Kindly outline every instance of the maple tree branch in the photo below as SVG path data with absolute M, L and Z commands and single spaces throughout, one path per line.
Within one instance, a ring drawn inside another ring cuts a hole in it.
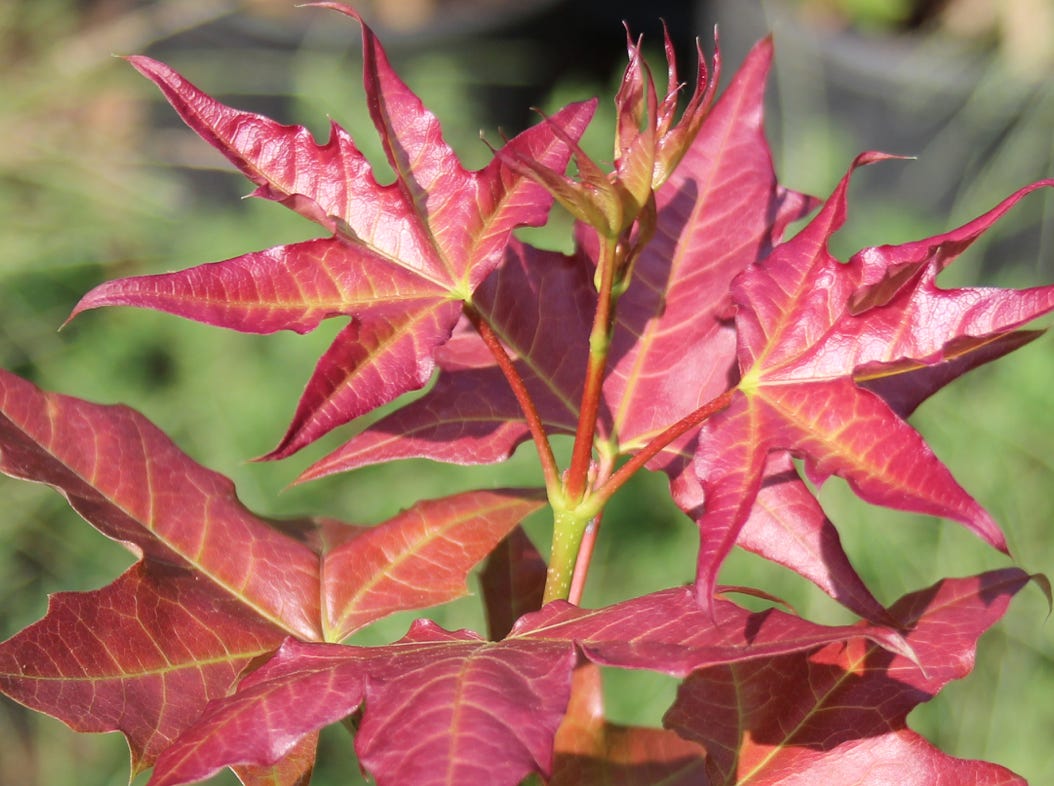
M 699 426 L 709 418 L 729 406 L 738 388 L 731 388 L 707 402 L 657 435 L 600 485 L 590 497 L 588 506 L 590 510 L 600 510 L 621 486 L 650 460 L 676 439 L 695 427 Z
M 551 501 L 562 493 L 560 482 L 560 472 L 550 443 L 539 413 L 518 370 L 491 326 L 476 309 L 466 304 L 464 308 L 465 313 L 492 354 L 505 377 L 524 415 L 538 454 L 548 495 Z

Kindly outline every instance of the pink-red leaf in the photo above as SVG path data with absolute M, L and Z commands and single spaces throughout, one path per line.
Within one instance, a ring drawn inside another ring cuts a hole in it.
M 204 778 L 230 763 L 267 763 L 284 754 L 304 734 L 349 715 L 365 698 L 366 710 L 355 740 L 361 762 L 381 784 L 452 784 L 469 783 L 515 784 L 532 771 L 547 772 L 551 766 L 552 739 L 566 703 L 575 655 L 573 646 L 538 647 L 520 640 L 487 644 L 467 632 L 451 633 L 419 621 L 402 641 L 381 649 L 287 643 L 270 662 L 246 679 L 232 698 L 215 703 L 195 728 L 173 745 L 158 764 L 151 786 L 169 786 Z M 530 723 L 523 723 L 523 713 L 530 712 Z
M 486 556 L 520 521 L 543 504 L 543 498 L 535 492 L 511 491 L 475 491 L 420 503 L 375 528 L 366 530 L 325 554 L 322 585 L 327 641 L 337 641 L 372 622 L 393 612 L 436 605 L 467 594 L 466 577 L 471 568 Z
M 476 491 L 423 503 L 371 529 L 351 527 L 334 521 L 296 521 L 273 524 L 252 514 L 239 503 L 228 480 L 192 462 L 142 416 L 125 407 L 103 406 L 45 392 L 0 370 L 0 469 L 14 476 L 54 485 L 87 520 L 143 557 L 139 563 L 113 585 L 97 592 L 56 596 L 45 618 L 0 646 L 0 689 L 18 700 L 82 730 L 121 730 L 129 738 L 135 771 L 150 765 L 164 746 L 195 720 L 208 700 L 226 694 L 243 667 L 271 651 L 290 633 L 305 640 L 337 639 L 389 613 L 443 602 L 464 594 L 467 573 L 528 514 L 543 503 L 534 491 Z M 284 761 L 243 762 L 271 769 L 247 771 L 246 778 L 292 784 L 309 772 L 313 758 L 305 743 Z
M 833 473 L 844 477 L 861 497 L 873 503 L 958 520 L 995 547 L 1005 550 L 1005 540 L 995 521 L 958 484 L 921 437 L 882 398 L 857 383 L 905 372 L 909 388 L 895 406 L 907 411 L 949 378 L 940 372 L 919 375 L 918 369 L 952 362 L 960 373 L 1024 342 L 1010 331 L 1054 308 L 1054 286 L 1021 291 L 989 289 L 940 290 L 935 284 L 937 274 L 1024 195 L 1054 180 L 1022 189 L 985 215 L 949 233 L 900 246 L 864 249 L 843 265 L 827 252 L 828 237 L 844 223 L 848 173 L 821 211 L 800 234 L 741 275 L 733 286 L 741 379 L 734 403 L 705 424 L 696 449 L 695 470 L 706 498 L 699 578 L 701 594 L 712 592 L 719 565 L 738 536 L 760 487 L 766 454 L 786 450 L 804 458 L 806 471 L 817 484 Z M 887 158 L 880 154 L 864 154 L 854 166 Z
M 907 712 L 938 693 L 950 680 L 962 678 L 972 670 L 978 637 L 1003 615 L 1011 598 L 1028 582 L 1028 575 L 1014 568 L 965 579 L 947 579 L 926 590 L 906 596 L 890 610 L 909 630 L 907 638 L 918 658 L 917 664 L 856 638 L 816 650 L 697 671 L 683 684 L 676 703 L 666 715 L 666 724 L 688 738 L 702 743 L 709 753 L 709 771 L 714 786 L 829 783 L 908 784 L 915 786 L 934 784 L 1024 784 L 1023 780 L 998 765 L 956 759 L 943 753 L 906 727 Z
M 582 383 L 580 361 L 589 336 L 586 317 L 595 307 L 596 295 L 588 268 L 582 259 L 544 251 L 513 241 L 502 266 L 477 290 L 472 301 L 482 318 L 492 325 L 516 363 L 542 419 L 551 432 L 574 432 Z M 488 352 L 480 359 L 482 342 L 476 334 L 463 333 L 436 353 L 442 373 L 430 393 L 367 428 L 333 453 L 311 466 L 299 479 L 304 480 L 393 459 L 422 457 L 462 464 L 488 463 L 505 459 L 529 434 L 522 414 L 504 378 Z
M 286 635 L 279 627 L 261 618 L 190 571 L 157 562 L 140 562 L 107 588 L 85 593 L 62 593 L 52 596 L 46 617 L 0 645 L 0 691 L 32 709 L 52 715 L 79 732 L 121 731 L 126 737 L 131 751 L 133 775 L 152 765 L 160 753 L 198 717 L 208 700 L 226 695 L 241 671 L 254 659 L 274 650 Z
M 303 126 L 289 126 L 220 104 L 166 65 L 142 56 L 128 60 L 157 85 L 187 124 L 258 185 L 254 195 L 278 201 L 315 221 L 334 234 L 332 238 L 288 245 L 172 274 L 139 277 L 104 283 L 83 298 L 72 314 L 109 304 L 152 308 L 230 328 L 252 332 L 309 331 L 328 316 L 347 315 L 355 322 L 323 357 L 307 387 L 289 431 L 268 458 L 286 457 L 335 427 L 428 382 L 435 352 L 449 337 L 460 313 L 460 304 L 498 266 L 513 228 L 544 223 L 552 200 L 546 191 L 496 159 L 478 173 L 465 170 L 442 138 L 438 121 L 395 74 L 371 30 L 362 24 L 367 105 L 397 179 L 390 185 L 379 185 L 368 162 L 345 131 L 333 123 L 329 141 L 320 146 Z M 508 142 L 504 150 L 562 170 L 593 111 L 593 103 L 572 105 Z M 348 7 L 328 2 L 323 5 L 358 18 Z
M 247 510 L 237 498 L 232 481 L 193 462 L 146 418 L 126 407 L 99 405 L 41 390 L 4 370 L 0 370 L 0 470 L 11 476 L 52 485 L 68 499 L 72 507 L 99 530 L 144 558 L 193 571 L 264 619 L 294 635 L 315 641 L 321 638 L 318 592 L 320 566 L 316 554 Z

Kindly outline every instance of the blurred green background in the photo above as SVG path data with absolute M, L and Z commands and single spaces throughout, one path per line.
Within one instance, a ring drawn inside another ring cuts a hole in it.
M 360 523 L 376 522 L 416 500 L 464 488 L 538 482 L 529 445 L 505 466 L 464 469 L 408 461 L 285 489 L 303 467 L 340 443 L 340 433 L 277 465 L 246 463 L 278 442 L 314 363 L 340 325 L 328 325 L 311 335 L 244 336 L 149 312 L 116 309 L 84 315 L 60 333 L 56 330 L 83 292 L 115 276 L 171 270 L 316 235 L 314 226 L 274 204 L 238 198 L 251 188 L 178 120 L 152 87 L 110 54 L 145 53 L 164 59 L 220 99 L 324 132 L 330 115 L 346 126 L 366 153 L 377 153 L 373 130 L 363 113 L 356 27 L 322 10 L 293 8 L 284 0 L 38 0 L 0 5 L 0 363 L 50 389 L 98 401 L 128 403 L 150 416 L 195 459 L 234 478 L 247 505 L 264 514 L 321 513 Z M 602 113 L 586 141 L 598 158 L 609 158 L 610 102 L 624 58 L 622 19 L 657 43 L 659 16 L 667 18 L 688 74 L 694 35 L 710 50 L 712 25 L 719 23 L 728 79 L 753 41 L 774 30 L 778 53 L 768 121 L 778 173 L 788 186 L 824 196 L 857 152 L 871 147 L 920 157 L 862 171 L 854 183 L 849 224 L 835 240 L 842 257 L 863 245 L 905 241 L 945 230 L 986 209 L 1022 184 L 1054 174 L 1054 4 L 1049 0 L 928 2 L 847 0 L 659 2 L 380 0 L 358 5 L 373 20 L 401 74 L 441 119 L 448 139 L 471 167 L 487 160 L 479 129 L 494 139 L 531 121 L 529 109 L 600 94 Z M 1047 336 L 995 365 L 973 373 L 923 406 L 914 420 L 965 486 L 1005 525 L 1013 551 L 1027 570 L 1054 572 L 1054 546 L 1047 534 L 1054 510 L 1054 340 Z M 955 755 L 994 759 L 1040 784 L 1054 783 L 1054 643 L 1043 597 L 1029 587 L 981 645 L 976 672 L 912 714 L 913 726 Z M 43 615 L 47 593 L 104 586 L 132 561 L 129 555 L 87 526 L 46 488 L 0 480 L 0 640 Z M 860 571 L 884 602 L 934 581 L 1007 564 L 957 525 L 869 508 L 833 480 L 821 495 Z M 695 527 L 667 502 L 664 479 L 644 475 L 620 493 L 605 523 L 585 603 L 595 606 L 692 579 Z M 22 786 L 115 785 L 127 780 L 127 753 L 119 736 L 77 736 L 57 722 L 0 699 L 0 783 Z M 1054 197 L 1033 194 L 959 262 L 943 282 L 1025 286 L 1054 281 Z M 842 612 L 795 576 L 748 555 L 735 554 L 721 577 L 728 583 L 765 587 L 821 621 L 842 621 Z M 608 709 L 617 721 L 658 724 L 675 682 L 648 673 L 608 673 Z M 350 741 L 341 730 L 330 730 L 316 783 L 356 783 Z M 428 614 L 447 627 L 482 626 L 477 600 L 470 597 Z M 371 627 L 358 640 L 380 644 L 403 635 L 409 615 Z M 566 247 L 566 225 L 557 221 L 539 242 Z

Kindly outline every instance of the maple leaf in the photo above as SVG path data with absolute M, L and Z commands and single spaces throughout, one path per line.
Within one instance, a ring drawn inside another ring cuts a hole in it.
M 319 146 L 304 127 L 282 125 L 268 118 L 230 108 L 209 97 L 169 67 L 144 56 L 128 60 L 155 83 L 188 125 L 217 149 L 258 186 L 253 195 L 277 201 L 325 227 L 333 236 L 273 248 L 175 273 L 119 279 L 97 286 L 78 303 L 71 315 L 102 306 L 125 305 L 151 308 L 239 331 L 268 333 L 284 329 L 303 333 L 314 329 L 325 318 L 344 315 L 352 318 L 321 358 L 303 394 L 287 434 L 266 458 L 285 457 L 344 423 L 427 383 L 434 369 L 434 353 L 448 338 L 473 290 L 497 267 L 513 228 L 544 223 L 552 200 L 546 191 L 496 158 L 481 171 L 466 171 L 442 137 L 439 122 L 396 75 L 374 33 L 361 20 L 367 105 L 396 181 L 388 186 L 377 183 L 370 165 L 346 132 L 333 122 L 329 142 Z M 590 119 L 596 102 L 570 105 L 551 119 L 514 137 L 503 149 L 558 169 L 566 166 L 572 145 Z M 356 18 L 357 13 L 338 3 L 318 3 Z
M 633 283 L 619 299 L 598 436 L 615 455 L 633 454 L 670 425 L 727 389 L 736 374 L 735 331 L 727 318 L 727 293 L 735 276 L 770 252 L 789 222 L 810 210 L 814 201 L 778 186 L 762 124 L 763 91 L 773 52 L 770 40 L 755 47 L 688 147 L 678 168 L 657 192 L 656 236 L 637 260 Z M 475 304 L 508 349 L 549 433 L 574 433 L 591 315 L 596 306 L 588 233 L 579 232 L 579 254 L 569 257 L 512 243 L 505 263 L 476 291 Z M 298 480 L 306 480 L 379 462 L 405 458 L 425 458 L 456 463 L 490 463 L 506 459 L 529 434 L 521 411 L 477 334 L 462 333 L 436 353 L 441 372 L 433 389 L 420 399 L 382 419 L 306 470 Z M 748 524 L 740 533 L 739 544 L 800 572 L 859 615 L 875 621 L 888 621 L 882 608 L 856 574 L 840 546 L 837 532 L 791 467 L 774 457 Z M 650 463 L 671 476 L 678 501 L 695 518 L 702 513 L 702 492 L 687 466 L 692 452 L 692 435 L 685 435 Z
M 426 395 L 378 421 L 302 473 L 299 482 L 384 461 L 419 457 L 461 464 L 492 463 L 506 459 L 529 434 L 524 417 L 499 368 L 475 331 L 460 332 L 436 354 L 441 371 L 433 388 Z M 582 383 L 580 350 L 587 345 L 589 328 L 584 316 L 595 308 L 596 294 L 588 266 L 583 259 L 537 249 L 514 240 L 508 246 L 501 269 L 486 280 L 474 294 L 474 308 L 494 329 L 511 355 L 549 433 L 573 433 Z
M 770 454 L 786 450 L 804 459 L 806 474 L 818 485 L 833 473 L 845 478 L 858 495 L 870 503 L 957 520 L 996 548 L 1006 551 L 1005 540 L 996 522 L 957 482 L 920 436 L 887 402 L 858 382 L 885 378 L 881 385 L 893 387 L 899 373 L 923 377 L 909 380 L 909 392 L 898 407 L 904 411 L 950 379 L 947 371 L 927 371 L 949 362 L 960 372 L 1019 345 L 1036 334 L 1014 335 L 1014 329 L 1054 309 L 1054 286 L 1019 291 L 984 288 L 942 290 L 935 285 L 936 275 L 1029 191 L 1054 183 L 1046 181 L 1021 189 L 986 214 L 950 232 L 902 245 L 863 249 L 844 264 L 830 256 L 826 243 L 845 220 L 847 187 L 853 168 L 890 157 L 870 152 L 859 157 L 815 218 L 799 234 L 740 275 L 732 286 L 741 378 L 731 405 L 703 425 L 693 466 L 705 497 L 698 578 L 700 594 L 707 595 L 716 584 L 718 567 L 736 540 L 760 490 Z
M 500 490 L 467 492 L 419 504 L 371 528 L 349 526 L 333 520 L 272 522 L 254 515 L 240 504 L 229 480 L 193 462 L 141 415 L 123 406 L 104 406 L 45 392 L 0 369 L 0 470 L 9 475 L 52 485 L 97 529 L 126 546 L 141 559 L 112 585 L 93 592 L 56 594 L 44 618 L 0 645 L 0 691 L 81 731 L 123 731 L 130 743 L 134 773 L 151 765 L 161 751 L 200 714 L 208 700 L 225 695 L 248 664 L 274 651 L 290 635 L 306 641 L 337 640 L 390 613 L 442 603 L 465 594 L 467 573 L 542 502 L 535 491 Z M 312 759 L 303 751 L 283 767 L 302 772 Z
M 778 186 L 760 120 L 764 82 L 772 57 L 770 41 L 756 47 L 699 129 L 679 166 L 657 192 L 657 233 L 636 264 L 633 285 L 619 298 L 599 440 L 617 439 L 620 454 L 637 450 L 651 437 L 728 387 L 736 337 L 726 318 L 728 288 L 734 276 L 768 252 L 786 223 L 802 215 L 812 202 Z M 578 253 L 571 258 L 514 244 L 507 249 L 510 257 L 477 292 L 476 304 L 512 355 L 547 427 L 558 433 L 575 431 L 592 313 L 596 307 L 596 291 L 592 284 L 595 245 L 580 227 Z M 303 475 L 311 478 L 393 458 L 424 457 L 453 462 L 503 460 L 528 435 L 523 416 L 490 356 L 470 347 L 449 358 L 432 392 L 374 425 Z M 482 347 L 479 337 L 465 336 L 464 343 Z
M 898 652 L 904 652 L 902 637 L 882 627 L 823 627 L 778 611 L 750 612 L 726 600 L 717 601 L 714 617 L 696 602 L 690 589 L 680 587 L 591 611 L 558 601 L 520 619 L 504 641 L 486 642 L 470 631 L 449 632 L 424 619 L 416 621 L 405 638 L 388 646 L 368 648 L 287 641 L 271 660 L 243 680 L 232 697 L 212 701 L 199 722 L 185 732 L 159 759 L 151 786 L 173 786 L 206 777 L 231 764 L 265 766 L 279 758 L 301 738 L 356 711 L 364 703 L 355 743 L 361 763 L 380 783 L 451 784 L 484 781 L 497 785 L 517 783 L 531 772 L 550 773 L 554 738 L 569 699 L 572 675 L 580 653 L 593 663 L 624 668 L 646 668 L 682 677 L 703 666 L 808 649 L 862 633 Z M 398 741 L 412 737 L 416 743 L 407 750 Z M 296 713 L 282 710 L 295 705 Z
M 902 784 L 925 786 L 936 783 L 975 784 L 1025 784 L 1024 780 L 1002 767 L 984 762 L 960 760 L 943 753 L 907 727 L 906 716 L 915 706 L 934 697 L 949 681 L 966 676 L 972 669 L 978 637 L 1003 615 L 1011 598 L 1030 580 L 1025 572 L 1011 568 L 963 579 L 948 579 L 902 598 L 889 611 L 909 629 L 907 640 L 918 657 L 917 664 L 857 638 L 810 651 L 698 670 L 682 684 L 675 704 L 666 715 L 663 723 L 688 739 L 701 743 L 707 749 L 707 769 L 713 786 L 835 783 Z

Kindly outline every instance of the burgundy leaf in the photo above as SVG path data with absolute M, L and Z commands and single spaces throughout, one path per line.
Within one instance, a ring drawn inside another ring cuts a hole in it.
M 686 680 L 665 720 L 669 727 L 707 747 L 711 780 L 715 785 L 844 783 L 891 784 L 1024 784 L 1023 780 L 998 765 L 957 759 L 942 753 L 906 726 L 907 713 L 920 703 L 929 700 L 951 680 L 961 678 L 972 670 L 977 639 L 1004 614 L 1010 600 L 1029 580 L 1028 575 L 1014 568 L 965 579 L 947 579 L 928 589 L 904 597 L 890 611 L 910 630 L 906 638 L 919 659 L 916 663 L 857 638 L 810 651 L 701 670 Z
M 511 637 L 548 640 L 561 639 L 574 640 L 589 660 L 604 666 L 649 669 L 681 678 L 704 666 L 809 649 L 820 644 L 863 634 L 884 647 L 910 658 L 910 648 L 896 631 L 880 626 L 853 626 L 833 627 L 821 626 L 775 609 L 752 613 L 727 600 L 715 599 L 712 610 L 700 605 L 689 588 L 682 587 L 661 591 L 596 610 L 584 609 L 559 601 L 548 604 L 538 612 L 523 617 L 512 630 Z
M 232 697 L 213 702 L 198 724 L 186 732 L 157 764 L 155 786 L 180 784 L 203 778 L 230 764 L 268 766 L 305 736 L 364 707 L 356 741 L 361 763 L 380 783 L 449 784 L 479 782 L 514 785 L 531 772 L 548 775 L 552 765 L 553 740 L 567 705 L 573 671 L 581 652 L 594 663 L 625 668 L 646 668 L 681 677 L 707 666 L 808 650 L 850 637 L 864 636 L 902 653 L 909 652 L 900 634 L 873 626 L 823 627 L 778 611 L 750 612 L 724 600 L 717 600 L 712 614 L 698 604 L 690 588 L 668 590 L 590 612 L 558 601 L 520 619 L 506 640 L 488 643 L 469 631 L 449 632 L 420 619 L 402 640 L 386 647 L 366 648 L 287 641 L 277 656 L 245 679 Z
M 584 663 L 575 670 L 568 708 L 555 740 L 556 757 L 553 775 L 547 786 L 577 786 L 582 783 L 600 786 L 709 786 L 704 749 L 697 743 L 684 739 L 671 730 L 640 727 L 629 727 L 606 722 L 599 669 L 595 664 Z
M 484 605 L 487 616 L 489 637 L 493 640 L 500 640 L 508 634 L 518 618 L 529 612 L 538 610 L 542 604 L 547 573 L 547 564 L 522 528 L 517 527 L 492 551 L 480 576 Z
M 345 131 L 333 123 L 329 141 L 319 146 L 304 127 L 282 125 L 262 116 L 236 110 L 215 101 L 169 67 L 145 57 L 130 57 L 131 64 L 156 83 L 187 124 L 258 185 L 254 195 L 281 202 L 335 233 L 332 238 L 293 244 L 175 273 L 118 280 L 98 286 L 82 299 L 71 315 L 104 305 L 129 305 L 152 308 L 246 332 L 310 331 L 324 318 L 343 314 L 354 320 L 326 354 L 308 384 L 288 433 L 267 458 L 286 457 L 339 425 L 426 383 L 433 369 L 433 354 L 448 339 L 461 311 L 460 304 L 498 266 L 513 228 L 544 223 L 552 197 L 497 159 L 478 173 L 465 170 L 442 138 L 438 122 L 394 72 L 371 30 L 362 24 L 366 101 L 397 181 L 380 186 L 368 162 Z M 593 103 L 573 105 L 507 143 L 505 150 L 558 169 L 567 165 L 572 141 L 581 134 L 593 111 Z M 327 2 L 328 7 L 358 18 L 349 7 Z

